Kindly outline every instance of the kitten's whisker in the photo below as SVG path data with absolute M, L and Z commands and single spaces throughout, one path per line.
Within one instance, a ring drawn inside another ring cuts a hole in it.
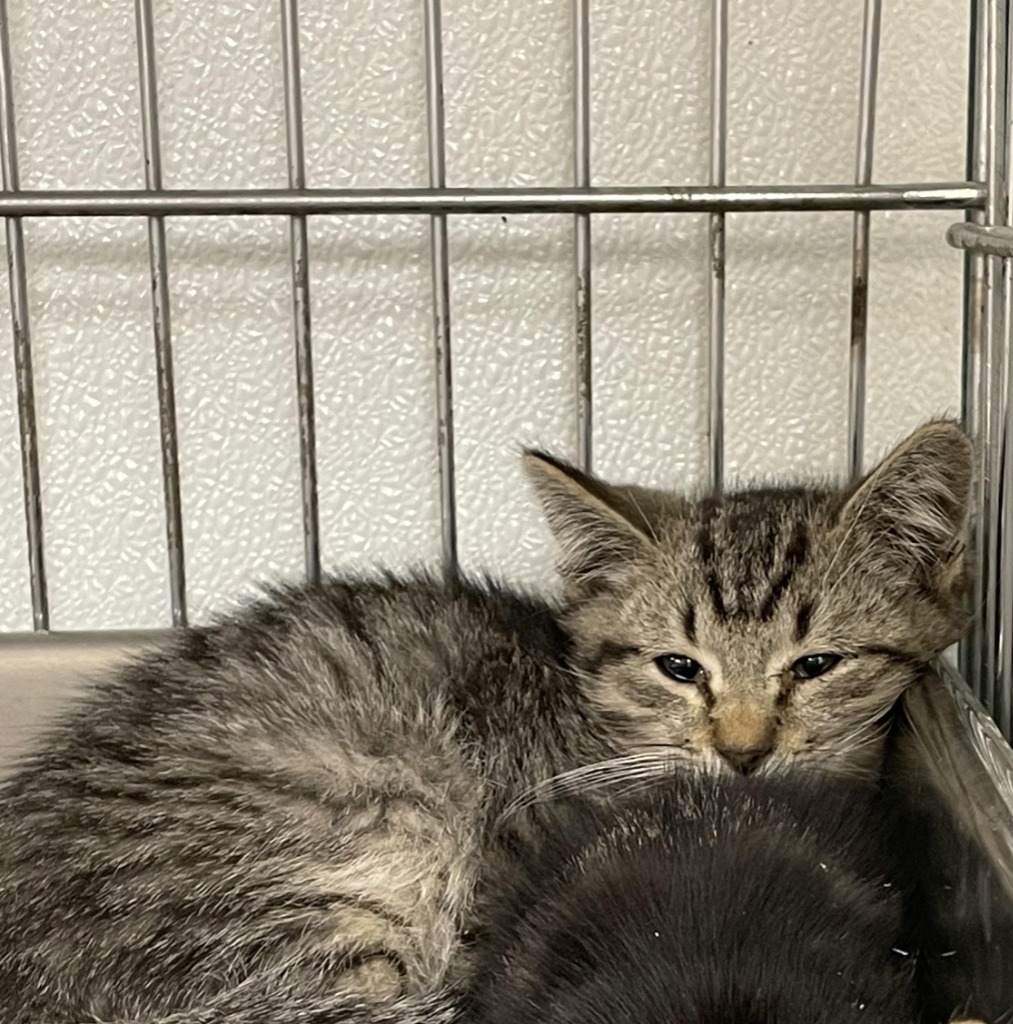
M 672 756 L 672 748 L 664 748 L 664 753 L 651 751 L 631 754 L 579 767 L 541 781 L 510 802 L 500 815 L 498 822 L 502 823 L 514 814 L 531 806 L 565 795 L 577 795 L 597 791 L 610 785 L 637 780 L 649 780 L 670 772 L 678 759 Z
M 856 775 L 864 775 L 869 774 L 854 757 L 856 753 L 880 743 L 888 726 L 883 718 L 883 713 L 880 708 L 873 714 L 846 731 L 829 735 L 819 744 L 806 750 L 805 759 L 816 759 L 823 763 L 832 765 L 835 774 Z

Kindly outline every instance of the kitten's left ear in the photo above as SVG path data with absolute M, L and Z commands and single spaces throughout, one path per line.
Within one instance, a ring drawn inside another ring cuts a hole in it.
M 942 583 L 941 571 L 951 578 L 960 571 L 960 555 L 970 500 L 973 448 L 966 434 L 954 421 L 940 420 L 923 425 L 907 438 L 859 483 L 839 514 L 839 527 L 887 560 L 893 568 L 920 569 L 938 583 Z
M 524 469 L 541 504 L 549 526 L 561 548 L 560 572 L 567 583 L 582 588 L 617 580 L 633 560 L 651 547 L 651 527 L 628 489 L 613 487 L 544 452 L 528 450 L 524 454 Z

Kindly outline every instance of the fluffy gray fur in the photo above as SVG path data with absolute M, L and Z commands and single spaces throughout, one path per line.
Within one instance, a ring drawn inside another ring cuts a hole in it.
M 440 1024 L 453 1018 L 450 995 L 468 972 L 466 932 L 479 926 L 510 865 L 509 843 L 491 840 L 495 821 L 524 829 L 522 808 L 543 794 L 646 778 L 682 761 L 719 770 L 761 771 L 796 763 L 846 773 L 875 771 L 881 754 L 882 722 L 898 696 L 959 633 L 966 613 L 960 544 L 970 483 L 970 444 L 955 425 L 941 421 L 921 428 L 857 486 L 846 489 L 770 488 L 696 500 L 641 488 L 609 486 L 545 454 L 528 453 L 525 465 L 561 547 L 565 598 L 559 609 L 495 584 L 440 583 L 426 577 L 337 580 L 275 593 L 233 618 L 183 633 L 165 649 L 118 671 L 68 712 L 0 792 L 0 1018 L 7 1024 L 80 1024 L 85 1021 L 204 1024 Z M 701 672 L 688 684 L 665 676 L 656 659 L 668 653 L 695 659 Z M 799 657 L 832 652 L 842 660 L 819 678 L 797 679 Z

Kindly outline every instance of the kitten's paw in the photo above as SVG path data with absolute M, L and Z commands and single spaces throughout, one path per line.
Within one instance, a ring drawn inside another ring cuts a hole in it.
M 363 954 L 343 970 L 338 980 L 340 988 L 366 1004 L 381 1005 L 393 1002 L 404 994 L 405 984 L 405 968 L 396 956 L 385 953 Z

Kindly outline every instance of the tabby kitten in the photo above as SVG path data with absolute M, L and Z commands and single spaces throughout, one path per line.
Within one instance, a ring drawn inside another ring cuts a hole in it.
M 443 584 L 427 577 L 334 580 L 275 593 L 235 617 L 179 634 L 168 646 L 114 673 L 66 713 L 0 792 L 0 1019 L 6 1024 L 75 1024 L 84 1020 L 173 1024 L 373 1024 L 447 1019 L 437 995 L 469 973 L 463 934 L 481 923 L 508 861 L 490 837 L 503 812 L 552 791 L 556 779 L 606 780 L 612 772 L 661 773 L 676 763 L 749 774 L 789 764 L 846 773 L 875 771 L 881 757 L 883 722 L 896 698 L 960 632 L 966 614 L 960 548 L 970 481 L 970 444 L 955 424 L 937 421 L 918 430 L 858 485 L 842 489 L 760 489 L 700 500 L 600 482 L 546 455 L 529 452 L 524 464 L 561 548 L 565 597 L 559 609 L 492 583 Z
M 915 954 L 905 922 L 909 883 L 904 867 L 902 832 L 874 782 L 824 776 L 814 772 L 739 777 L 686 773 L 653 785 L 647 793 L 602 805 L 573 799 L 543 808 L 521 879 L 492 923 L 466 1024 L 918 1024 L 922 1019 L 916 991 Z

